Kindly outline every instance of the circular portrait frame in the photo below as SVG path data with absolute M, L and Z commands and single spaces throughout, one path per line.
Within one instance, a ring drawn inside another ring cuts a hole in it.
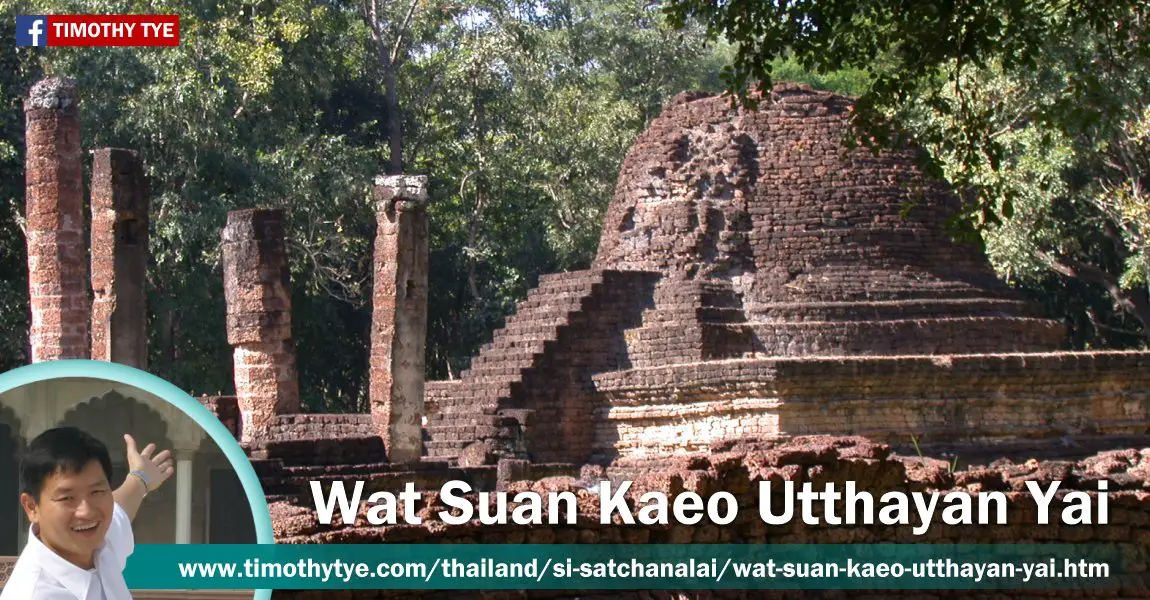
M 238 476 L 251 508 L 257 544 L 274 544 L 273 528 L 268 505 L 257 475 L 239 443 L 216 416 L 187 393 L 170 383 L 154 375 L 125 365 L 101 361 L 70 359 L 36 363 L 0 373 L 0 394 L 30 384 L 65 378 L 101 379 L 136 388 L 160 398 L 181 411 L 196 422 L 219 447 Z M 255 590 L 254 600 L 270 600 L 272 590 Z

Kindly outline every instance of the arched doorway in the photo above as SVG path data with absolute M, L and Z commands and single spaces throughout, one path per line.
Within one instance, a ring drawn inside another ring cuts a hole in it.
M 146 404 L 113 391 L 75 406 L 66 413 L 58 426 L 72 426 L 84 430 L 104 443 L 108 448 L 113 463 L 113 488 L 122 483 L 127 476 L 125 433 L 131 434 L 142 448 L 149 443 L 154 443 L 160 450 L 173 449 L 173 444 L 168 435 L 168 425 L 161 415 Z M 149 495 L 134 520 L 134 529 L 137 543 L 173 543 L 175 539 L 175 526 L 174 521 L 176 498 L 175 485 L 167 485 Z
M 19 542 L 24 524 L 23 514 L 19 501 L 19 459 L 23 446 L 20 434 L 20 422 L 13 410 L 0 405 L 0 491 L 0 546 L 0 556 L 15 556 L 19 554 Z

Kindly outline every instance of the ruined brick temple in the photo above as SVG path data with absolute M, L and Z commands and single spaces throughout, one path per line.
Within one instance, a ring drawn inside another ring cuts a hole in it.
M 699 451 L 729 439 L 777 440 L 804 434 L 856 434 L 890 442 L 923 440 L 991 444 L 1054 438 L 1147 433 L 1147 353 L 1060 353 L 1066 332 L 997 280 L 981 250 L 953 242 L 945 221 L 960 209 L 958 197 L 917 170 L 912 152 L 845 152 L 841 145 L 851 102 L 839 96 L 784 85 L 759 112 L 732 111 L 724 98 L 680 94 L 635 142 L 623 165 L 592 270 L 545 276 L 458 381 L 427 383 L 429 457 L 471 460 L 482 454 L 522 454 L 537 461 L 582 462 Z
M 958 195 L 917 168 L 914 148 L 877 153 L 843 147 L 852 101 L 801 86 L 779 85 L 756 110 L 732 109 L 726 99 L 692 92 L 678 95 L 636 140 L 623 164 L 592 269 L 544 276 L 456 380 L 424 381 L 428 283 L 426 177 L 377 177 L 369 414 L 356 415 L 300 414 L 283 210 L 257 209 L 231 212 L 222 233 L 228 340 L 234 346 L 235 396 L 203 399 L 230 427 L 250 455 L 273 507 L 277 538 L 286 542 L 406 541 L 615 542 L 921 541 L 896 528 L 857 527 L 810 531 L 761 526 L 519 528 L 319 526 L 309 508 L 308 481 L 366 479 L 371 489 L 395 489 L 414 479 L 422 490 L 459 478 L 481 489 L 563 488 L 597 477 L 629 477 L 644 489 L 744 490 L 763 477 L 824 481 L 852 477 L 871 489 L 1016 489 L 1025 478 L 1065 478 L 1069 487 L 1111 477 L 1125 525 L 1114 530 L 1071 533 L 1034 527 L 984 535 L 960 528 L 939 528 L 935 541 L 1049 540 L 1150 542 L 1150 450 L 1121 449 L 1150 446 L 1150 352 L 1065 352 L 1063 328 L 998 280 L 980 248 L 955 242 L 946 223 L 961 207 Z M 124 228 L 117 240 L 131 239 L 135 221 L 148 215 L 119 207 L 91 225 L 94 304 L 89 309 L 76 227 L 84 218 L 72 196 L 37 202 L 38 173 L 49 172 L 79 189 L 79 171 L 64 157 L 34 155 L 29 121 L 29 239 L 35 360 L 87 356 L 140 364 L 142 310 L 118 311 L 109 294 L 137 307 L 140 267 L 125 255 L 141 252 L 139 245 L 105 242 L 95 229 Z M 1043 460 L 962 470 L 929 458 L 901 458 L 892 452 L 914 444 L 925 451 L 955 451 L 967 462 L 1005 456 Z M 93 316 L 91 333 L 77 329 L 66 311 Z M 1017 492 L 1013 510 L 1025 511 L 1026 494 Z M 96 280 L 97 255 L 111 267 Z

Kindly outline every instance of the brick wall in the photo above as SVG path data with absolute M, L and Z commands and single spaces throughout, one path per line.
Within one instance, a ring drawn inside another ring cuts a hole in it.
M 1126 435 L 1150 433 L 1150 355 L 1140 352 L 1102 352 L 955 356 L 825 358 L 733 360 L 631 370 L 594 375 L 596 391 L 604 397 L 596 424 L 595 448 L 600 457 L 692 452 L 724 440 L 741 438 L 778 439 L 793 435 L 828 434 L 858 434 L 893 443 L 909 443 L 911 435 L 935 441 L 981 442 L 989 446 L 1006 441 L 1084 435 Z
M 271 420 L 262 438 L 249 444 L 249 452 L 253 458 L 279 460 L 291 465 L 349 465 L 387 462 L 387 456 L 382 438 L 378 434 L 370 414 L 295 414 L 291 415 L 280 415 Z

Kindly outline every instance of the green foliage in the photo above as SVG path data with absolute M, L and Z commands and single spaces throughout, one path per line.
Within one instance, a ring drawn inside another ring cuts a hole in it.
M 859 100 L 855 119 L 867 135 L 863 142 L 888 143 L 893 133 L 888 117 L 914 100 L 954 126 L 945 129 L 916 131 L 926 142 L 943 145 L 961 167 L 959 184 L 971 184 L 979 171 L 998 168 L 1005 154 L 992 134 L 1002 127 L 1003 107 L 980 102 L 969 85 L 969 70 L 1001 69 L 1007 75 L 1047 74 L 1052 63 L 1067 67 L 1057 93 L 1046 103 L 1026 112 L 1025 118 L 1068 133 L 1107 124 L 1123 108 L 1122 99 L 1112 94 L 1112 76 L 1132 60 L 1145 60 L 1149 51 L 1145 4 L 1134 0 L 1092 3 L 1018 0 L 966 3 L 938 2 L 853 2 L 840 0 L 780 3 L 719 2 L 712 0 L 670 0 L 667 11 L 675 25 L 685 26 L 694 19 L 704 23 L 710 36 L 727 38 L 736 48 L 734 62 L 725 69 L 724 79 L 730 90 L 746 100 L 753 84 L 770 85 L 777 59 L 787 56 L 806 71 L 822 75 L 846 69 L 864 71 L 870 79 Z M 990 188 L 980 196 L 983 222 L 993 222 L 1002 191 Z M 1084 54 L 1058 45 L 1064 40 L 1088 40 L 1095 50 Z
M 0 55 L 0 371 L 11 369 L 26 363 L 30 359 L 27 333 L 29 324 L 28 286 L 25 245 L 22 226 L 24 186 L 23 163 L 24 118 L 21 96 L 37 73 L 30 59 L 31 53 L 23 50 L 14 52 L 10 50 Z M 0 0 L 0 43 L 11 49 L 15 47 L 15 7 L 7 0 Z
M 847 68 L 824 73 L 815 73 L 807 70 L 792 58 L 783 58 L 779 57 L 772 61 L 771 69 L 773 80 L 778 81 L 786 81 L 807 84 L 816 89 L 829 91 L 854 97 L 864 94 L 870 79 L 864 70 L 855 68 Z
M 970 169 L 954 146 L 928 141 L 928 147 L 949 180 L 973 184 L 995 203 L 987 213 L 994 217 L 983 224 L 989 257 L 1007 279 L 1035 289 L 1037 297 L 1056 306 L 1072 321 L 1077 346 L 1128 346 L 1145 337 L 1150 316 L 1146 302 L 1147 232 L 1150 222 L 1144 180 L 1150 166 L 1150 147 L 1145 127 L 1150 87 L 1150 60 L 1135 54 L 1126 56 L 1120 67 L 1097 77 L 1110 87 L 1108 107 L 1101 119 L 1062 116 L 1057 122 L 1034 116 L 1063 101 L 1067 87 L 1082 66 L 1113 59 L 1111 44 L 1082 31 L 1079 36 L 1047 42 L 1047 58 L 1031 71 L 1011 73 L 998 64 L 964 71 L 962 87 L 971 110 L 990 116 L 995 130 L 987 136 L 996 149 L 997 164 Z M 899 113 L 915 132 L 927 132 L 923 139 L 936 140 L 964 126 L 957 118 L 944 116 L 920 102 Z M 1061 292 L 1052 275 L 1090 285 L 1063 283 Z
M 721 50 L 704 49 L 702 30 L 673 31 L 658 10 L 634 0 L 375 2 L 377 33 L 359 3 L 300 0 L 170 0 L 148 4 L 126 0 L 69 0 L 63 3 L 26 0 L 4 6 L 3 35 L 12 40 L 12 14 L 162 12 L 182 15 L 180 48 L 57 48 L 22 51 L 0 77 L 4 102 L 0 116 L 0 198 L 14 209 L 0 224 L 0 287 L 0 324 L 9 335 L 0 339 L 0 354 L 26 344 L 26 279 L 22 240 L 15 217 L 22 211 L 21 97 L 42 73 L 74 76 L 81 91 L 84 147 L 115 146 L 139 149 L 147 165 L 152 199 L 151 260 L 148 277 L 150 370 L 195 393 L 231 392 L 231 358 L 224 325 L 220 232 L 229 210 L 259 206 L 283 207 L 289 216 L 294 331 L 304 402 L 314 411 L 365 410 L 374 215 L 369 197 L 373 176 L 384 171 L 389 154 L 388 107 L 376 33 L 406 48 L 394 64 L 407 170 L 430 175 L 431 278 L 428 371 L 435 378 L 455 375 L 542 273 L 587 266 L 595 251 L 601 222 L 625 148 L 672 94 L 690 87 L 720 88 L 713 75 Z

